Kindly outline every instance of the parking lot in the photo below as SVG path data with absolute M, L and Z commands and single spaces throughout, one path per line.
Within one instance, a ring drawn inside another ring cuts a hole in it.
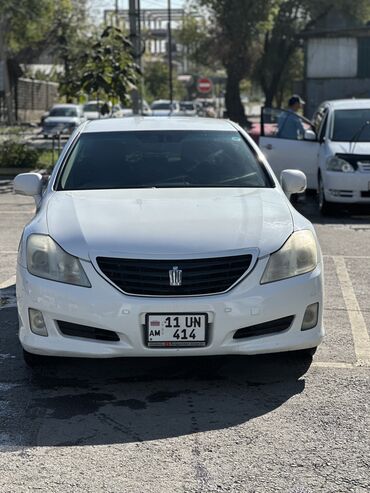
M 32 217 L 34 209 L 32 199 L 13 195 L 9 183 L 1 183 L 0 191 L 0 491 L 9 493 L 34 491 L 63 492 L 195 492 L 312 493 L 370 492 L 370 424 L 369 401 L 370 351 L 369 333 L 370 321 L 369 293 L 370 285 L 370 211 L 352 210 L 324 220 L 319 214 L 314 197 L 301 198 L 296 207 L 313 222 L 319 237 L 325 260 L 325 322 L 327 337 L 312 360 L 303 361 L 292 354 L 232 358 L 127 360 L 96 361 L 64 360 L 33 373 L 24 366 L 17 337 L 17 315 L 15 305 L 15 270 L 17 246 L 23 225 Z

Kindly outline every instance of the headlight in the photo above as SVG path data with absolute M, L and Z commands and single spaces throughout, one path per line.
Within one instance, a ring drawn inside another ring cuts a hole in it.
M 335 171 L 348 173 L 349 172 L 353 172 L 355 171 L 352 165 L 347 161 L 337 156 L 332 156 L 327 159 L 327 169 L 330 171 Z
M 271 255 L 261 280 L 261 284 L 272 282 L 300 275 L 311 271 L 316 268 L 318 261 L 317 247 L 315 239 L 311 231 L 307 230 L 304 230 L 293 233 L 280 250 Z
M 27 267 L 29 272 L 34 275 L 39 277 L 64 283 L 87 287 L 92 287 L 78 258 L 67 253 L 50 237 L 46 235 L 34 234 L 27 239 Z

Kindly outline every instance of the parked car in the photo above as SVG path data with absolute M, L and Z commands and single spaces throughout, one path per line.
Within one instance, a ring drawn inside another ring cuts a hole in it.
M 152 116 L 179 116 L 180 111 L 180 107 L 178 102 L 177 101 L 173 101 L 171 106 L 171 104 L 170 100 L 157 100 L 152 103 L 151 108 L 152 112 Z
M 34 173 L 17 175 L 14 182 L 15 192 L 35 196 L 38 213 L 25 228 L 20 243 L 17 273 L 17 296 L 20 325 L 19 336 L 27 364 L 39 364 L 44 356 L 98 357 L 145 356 L 152 357 L 271 353 L 285 351 L 313 352 L 323 339 L 322 258 L 313 225 L 294 209 L 288 200 L 289 194 L 303 192 L 306 182 L 303 172 L 292 170 L 283 171 L 280 185 L 263 155 L 244 130 L 225 119 L 148 118 L 95 120 L 81 126 L 66 145 L 43 194 L 41 176 Z
M 86 119 L 91 120 L 107 117 L 109 117 L 112 111 L 112 102 L 96 101 L 89 101 L 83 105 L 83 112 Z
M 320 211 L 324 214 L 328 214 L 337 209 L 339 204 L 370 204 L 370 99 L 349 99 L 328 101 L 320 104 L 311 122 L 300 117 L 305 128 L 304 134 L 294 139 L 279 138 L 276 125 L 268 118 L 268 127 L 259 138 L 259 144 L 276 174 L 286 167 L 294 167 L 301 170 L 307 175 L 308 187 L 318 191 Z
M 126 107 L 121 104 L 116 104 L 113 108 L 112 117 L 116 118 L 120 118 L 129 116 L 133 116 L 133 109 L 130 107 Z M 152 111 L 148 103 L 144 100 L 143 99 L 142 106 L 142 115 L 145 116 L 150 116 L 152 115 Z
M 73 104 L 59 104 L 53 106 L 48 115 L 43 121 L 42 126 L 42 133 L 45 138 L 55 135 L 59 133 L 64 134 L 70 134 L 85 120 L 82 109 L 79 105 Z
M 179 115 L 184 116 L 197 116 L 197 107 L 194 101 L 183 101 L 179 104 L 180 106 Z

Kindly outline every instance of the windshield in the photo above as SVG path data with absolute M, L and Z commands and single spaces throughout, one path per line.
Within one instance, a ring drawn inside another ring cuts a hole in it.
M 101 105 L 99 105 L 96 103 L 88 103 L 83 106 L 84 112 L 100 112 Z
M 153 103 L 152 105 L 152 109 L 155 110 L 168 110 L 168 112 L 171 108 L 170 103 Z M 174 104 L 172 107 L 174 108 Z
M 355 138 L 359 142 L 370 142 L 370 126 L 365 123 L 370 120 L 370 108 L 368 109 L 361 109 L 339 110 L 334 110 L 334 124 L 332 136 L 332 141 L 338 141 L 349 142 Z
M 76 108 L 62 107 L 58 108 L 55 108 L 51 109 L 49 116 L 54 117 L 77 117 L 77 112 Z
M 194 104 L 192 103 L 180 103 L 180 109 L 183 110 L 194 110 L 195 108 Z
M 247 144 L 237 131 L 130 131 L 126 132 L 107 132 L 82 134 L 67 161 L 60 180 L 58 189 L 72 190 L 139 188 L 225 187 L 270 187 L 271 183 L 266 171 Z

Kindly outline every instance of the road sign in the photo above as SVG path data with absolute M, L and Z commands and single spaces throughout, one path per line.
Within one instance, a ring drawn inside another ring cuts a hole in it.
M 199 78 L 197 84 L 197 89 L 199 93 L 207 94 L 207 93 L 211 92 L 212 88 L 212 81 L 208 78 Z

